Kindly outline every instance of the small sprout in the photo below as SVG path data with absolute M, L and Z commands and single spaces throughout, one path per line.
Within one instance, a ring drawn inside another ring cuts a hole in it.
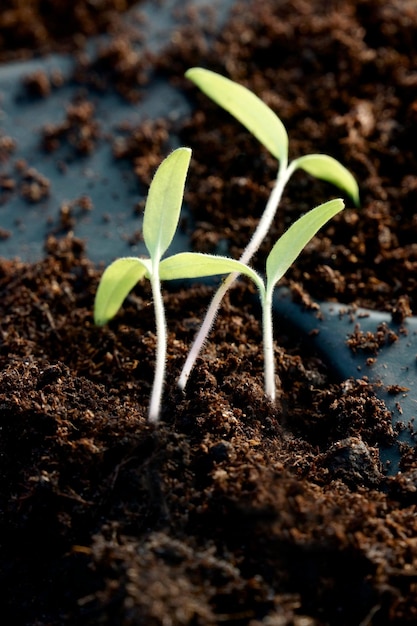
M 187 71 L 186 76 L 192 81 L 207 95 L 241 122 L 270 152 L 279 162 L 277 177 L 263 214 L 251 239 L 240 258 L 242 264 L 247 264 L 256 252 L 268 233 L 286 184 L 296 170 L 301 169 L 313 176 L 331 183 L 343 190 L 351 198 L 355 205 L 359 206 L 359 192 L 357 183 L 351 173 L 335 159 L 323 154 L 312 154 L 300 157 L 288 164 L 288 135 L 282 122 L 270 108 L 251 91 L 227 78 L 209 70 L 196 67 Z M 182 370 L 178 383 L 180 388 L 184 389 L 195 361 L 199 354 L 210 331 L 223 298 L 237 277 L 239 272 L 233 272 L 221 284 L 214 296 Z
M 191 150 L 187 148 L 178 148 L 161 163 L 151 183 L 145 209 L 143 223 L 143 236 L 150 258 L 145 259 L 134 257 L 119 258 L 106 268 L 101 278 L 96 295 L 94 307 L 94 320 L 97 325 L 104 325 L 116 315 L 126 297 L 136 284 L 145 276 L 151 284 L 155 313 L 157 343 L 155 373 L 149 411 L 149 421 L 156 422 L 159 418 L 161 401 L 165 372 L 167 335 L 164 309 L 161 291 L 159 266 L 163 255 L 171 243 L 177 229 L 183 197 L 185 182 L 191 156 Z
M 163 264 L 170 278 L 191 277 L 206 275 L 222 274 L 232 271 L 245 275 L 254 281 L 259 291 L 262 309 L 263 347 L 264 353 L 264 382 L 266 395 L 273 402 L 276 396 L 275 375 L 275 364 L 273 342 L 273 320 L 272 311 L 274 289 L 276 285 L 299 255 L 308 242 L 313 238 L 320 228 L 345 207 L 342 199 L 333 199 L 309 211 L 295 222 L 280 238 L 273 247 L 266 260 L 266 281 L 248 265 L 239 261 L 218 256 L 195 253 L 181 253 L 167 259 L 161 263 L 161 275 Z
M 273 347 L 273 330 L 272 315 L 273 293 L 276 285 L 292 264 L 306 245 L 318 231 L 318 230 L 345 207 L 342 199 L 335 199 L 322 204 L 308 212 L 297 220 L 280 238 L 273 247 L 266 260 L 266 287 L 260 290 L 263 315 L 264 368 L 265 374 L 265 393 L 273 401 L 275 397 L 275 377 Z

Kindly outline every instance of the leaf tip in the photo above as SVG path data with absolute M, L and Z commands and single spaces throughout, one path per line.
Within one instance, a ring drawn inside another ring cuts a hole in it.
M 206 71 L 202 68 L 197 66 L 187 69 L 185 73 L 185 77 L 191 80 L 193 80 L 193 76 L 197 73 Z

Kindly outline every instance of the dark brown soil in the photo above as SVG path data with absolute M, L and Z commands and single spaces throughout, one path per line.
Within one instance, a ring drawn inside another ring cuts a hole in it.
M 281 327 L 276 336 L 277 372 L 281 380 L 277 407 L 264 400 L 259 313 L 252 292 L 243 281 L 229 295 L 185 394 L 177 391 L 175 381 L 213 289 L 206 285 L 166 292 L 169 356 L 162 422 L 155 428 L 146 419 L 154 356 L 154 321 L 148 285 L 138 285 L 117 317 L 106 328 L 95 328 L 92 317 L 93 300 L 101 272 L 85 257 L 82 243 L 69 234 L 63 239 L 48 238 L 44 260 L 35 264 L 6 260 L 0 261 L 0 428 L 0 554 L 1 622 L 6 625 L 43 626 L 73 625 L 162 626 L 233 624 L 252 626 L 374 626 L 417 623 L 417 463 L 415 450 L 404 448 L 399 475 L 386 477 L 379 461 L 379 447 L 394 440 L 389 413 L 365 379 L 335 382 L 325 363 L 300 339 Z M 264 207 L 277 165 L 234 120 L 220 111 L 182 78 L 191 65 L 205 65 L 249 86 L 275 109 L 288 127 L 292 156 L 323 151 L 345 162 L 361 184 L 362 208 L 349 208 L 310 244 L 287 278 L 300 297 L 337 300 L 392 312 L 397 321 L 416 313 L 417 201 L 417 9 L 414 0 L 292 0 L 255 0 L 238 6 L 225 29 L 206 46 L 207 19 L 194 14 L 161 56 L 146 59 L 155 75 L 165 73 L 195 101 L 195 113 L 184 124 L 165 120 L 133 130 L 130 140 L 115 141 L 115 157 L 130 159 L 141 183 L 148 184 L 156 165 L 169 150 L 168 133 L 174 129 L 194 151 L 186 197 L 196 222 L 194 249 L 215 251 L 227 240 L 233 257 L 241 252 Z M 272 242 L 300 213 L 335 194 L 334 188 L 297 174 L 290 183 L 272 231 L 255 262 L 258 267 Z M 45 28 L 39 3 L 21 2 L 10 7 L 10 36 L 16 32 L 15 47 L 43 48 L 36 36 L 17 44 L 23 26 L 11 18 L 31 9 L 31 28 Z M 116 56 L 107 55 L 106 87 L 120 91 L 123 74 L 119 31 Z M 97 67 L 85 61 L 81 69 L 86 84 L 97 75 Z M 61 128 L 44 135 L 50 151 L 66 130 Z M 125 3 L 70 3 L 79 6 L 125 9 Z M 94 121 L 86 115 L 74 123 L 94 131 Z M 129 97 L 128 77 L 137 76 L 128 62 L 124 96 Z M 73 31 L 91 33 L 87 17 Z M 87 133 L 89 150 L 94 150 L 94 136 Z M 1 144 L 10 159 L 10 140 Z
M 74 48 L 82 49 L 88 37 L 103 32 L 112 30 L 118 22 L 118 16 L 129 7 L 135 4 L 135 0 L 66 0 L 3 0 L 0 15 L 0 59 L 7 60 L 31 57 L 34 53 L 39 55 L 51 51 L 74 51 Z

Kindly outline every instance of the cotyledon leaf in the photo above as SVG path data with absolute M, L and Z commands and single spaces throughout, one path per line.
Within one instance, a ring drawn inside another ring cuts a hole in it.
M 283 276 L 307 244 L 324 224 L 344 208 L 344 202 L 340 199 L 334 199 L 320 205 L 309 211 L 290 226 L 288 230 L 283 234 L 273 247 L 266 261 L 267 287 L 268 292 L 271 293 L 275 285 Z
M 151 271 L 151 263 L 150 259 L 140 259 L 136 257 L 124 257 L 116 260 L 107 267 L 103 273 L 96 293 L 94 307 L 94 320 L 96 325 L 101 326 L 105 324 L 116 315 L 124 300 L 136 284 L 146 275 Z
M 188 70 L 185 75 L 209 97 L 232 115 L 249 130 L 285 168 L 288 161 L 288 137 L 285 127 L 277 115 L 273 112 L 271 108 L 247 88 L 213 71 L 204 68 L 196 67 Z
M 237 272 L 245 275 L 252 279 L 261 291 L 263 287 L 263 280 L 253 269 L 237 260 L 221 256 L 200 253 L 184 252 L 172 256 L 161 261 L 159 268 L 159 273 L 161 280 L 166 280 L 188 278 L 196 278 Z
M 359 189 L 355 179 L 348 169 L 344 167 L 341 163 L 332 157 L 324 154 L 310 154 L 298 158 L 293 161 L 291 165 L 295 168 L 300 168 L 316 178 L 324 180 L 333 184 L 347 193 L 352 199 L 356 207 L 360 205 Z
M 143 226 L 143 233 L 144 241 L 150 256 L 154 262 L 158 263 L 160 259 L 169 246 L 175 234 L 179 219 L 183 198 L 185 183 L 191 156 L 191 148 L 177 148 L 159 166 L 150 185 L 144 213 Z

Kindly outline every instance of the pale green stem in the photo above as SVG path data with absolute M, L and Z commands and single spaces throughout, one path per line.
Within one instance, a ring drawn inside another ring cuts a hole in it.
M 281 199 L 284 188 L 295 168 L 292 164 L 288 165 L 284 164 L 280 168 L 276 182 L 269 198 L 263 214 L 253 235 L 247 247 L 246 247 L 239 260 L 246 264 L 250 261 L 254 254 L 256 253 L 269 230 L 276 213 L 277 208 Z M 195 338 L 182 370 L 178 383 L 180 388 L 184 390 L 192 369 L 197 358 L 212 327 L 223 298 L 236 279 L 240 274 L 236 272 L 230 274 L 222 283 L 216 292 L 211 302 L 201 326 Z
M 273 338 L 272 296 L 272 292 L 267 289 L 265 296 L 262 300 L 263 334 L 264 368 L 264 383 L 266 396 L 274 403 L 276 396 L 275 373 L 275 364 Z
M 150 277 L 155 315 L 156 329 L 156 358 L 154 378 L 149 408 L 149 421 L 155 423 L 159 421 L 163 388 L 165 375 L 167 343 L 167 333 L 164 308 L 158 267 L 159 263 L 153 263 L 152 273 Z

